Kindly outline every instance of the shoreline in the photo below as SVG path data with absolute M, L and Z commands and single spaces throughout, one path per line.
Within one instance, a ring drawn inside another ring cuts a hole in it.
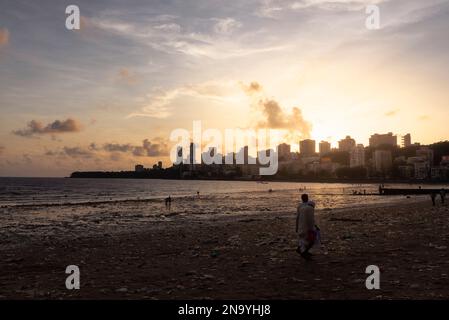
M 86 206 L 109 205 L 117 204 L 134 203 L 161 203 L 167 196 L 156 196 L 152 198 L 139 198 L 104 200 L 95 201 L 75 202 L 70 202 L 54 203 L 50 202 L 46 203 L 28 203 L 8 205 L 0 205 L 0 209 L 27 208 L 39 208 L 54 207 L 77 206 Z M 335 196 L 358 197 L 385 197 L 385 199 L 390 199 L 394 197 L 406 197 L 403 195 L 391 195 L 369 194 L 348 194 L 326 193 L 315 193 L 314 196 Z M 189 199 L 195 196 L 190 195 L 174 195 L 170 197 L 173 199 Z M 293 189 L 277 189 L 272 192 L 290 191 Z M 206 194 L 206 196 L 215 196 L 218 194 Z M 264 193 L 267 191 L 253 191 L 260 193 Z M 389 203 L 389 200 L 384 202 L 378 202 L 381 203 Z
M 122 177 L 69 177 L 60 177 L 64 179 L 93 179 L 136 180 L 161 180 L 184 181 L 233 181 L 256 182 L 275 182 L 298 183 L 315 183 L 344 184 L 399 184 L 422 185 L 434 185 L 449 184 L 449 181 L 406 180 L 398 179 L 375 178 L 371 179 L 325 179 L 327 178 L 319 179 L 286 179 L 276 178 L 272 179 L 234 178 L 195 178 L 191 179 L 175 178 L 142 178 L 128 177 L 130 178 Z
M 102 232 L 80 236 L 70 236 L 73 230 L 70 223 L 65 225 L 66 232 L 60 231 L 51 237 L 22 239 L 18 246 L 1 244 L 0 252 L 4 258 L 0 263 L 0 299 L 305 299 L 445 299 L 449 297 L 448 279 L 449 257 L 447 246 L 449 242 L 448 205 L 432 207 L 429 200 L 410 202 L 338 209 L 317 211 L 317 219 L 323 234 L 323 243 L 327 252 L 318 252 L 313 261 L 305 262 L 295 252 L 294 213 L 269 214 L 262 212 L 247 215 L 195 216 L 176 216 L 165 221 L 143 221 L 138 228 L 126 228 L 111 232 L 99 228 Z M 79 265 L 81 272 L 81 290 L 69 291 L 64 288 L 65 267 L 71 264 Z M 365 287 L 365 267 L 371 264 L 377 264 L 381 270 L 381 290 L 368 291 Z
M 319 179 L 310 179 L 306 178 L 302 179 L 284 179 L 280 178 L 270 179 L 234 178 L 196 178 L 192 179 L 172 178 L 139 178 L 131 177 L 127 178 L 121 177 L 72 177 L 68 176 L 52 177 L 16 177 L 2 176 L 0 178 L 11 179 L 81 179 L 79 180 L 92 179 L 98 179 L 102 180 L 106 179 L 117 180 L 158 180 L 181 181 L 232 181 L 255 182 L 277 182 L 300 183 L 310 183 L 349 184 L 399 184 L 422 185 L 449 185 L 449 181 L 444 180 L 440 181 L 417 180 L 397 179 L 376 178 L 368 179 L 340 179 L 336 178 L 332 179 L 327 178 Z

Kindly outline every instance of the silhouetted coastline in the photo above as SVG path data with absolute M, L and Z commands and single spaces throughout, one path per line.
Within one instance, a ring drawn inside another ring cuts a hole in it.
M 87 178 L 104 179 L 155 179 L 178 180 L 194 180 L 239 181 L 248 181 L 287 182 L 322 183 L 351 183 L 355 184 L 370 183 L 395 183 L 418 184 L 428 185 L 445 183 L 449 183 L 449 180 L 430 181 L 428 180 L 417 180 L 377 178 L 354 179 L 352 178 L 322 178 L 300 177 L 281 177 L 276 175 L 272 176 L 237 177 L 222 177 L 218 176 L 213 177 L 197 176 L 182 178 L 179 173 L 167 171 L 170 169 L 165 169 L 165 171 L 155 173 L 147 172 L 123 171 L 84 171 L 86 172 L 77 171 L 70 174 L 69 178 L 74 178 L 83 179 Z

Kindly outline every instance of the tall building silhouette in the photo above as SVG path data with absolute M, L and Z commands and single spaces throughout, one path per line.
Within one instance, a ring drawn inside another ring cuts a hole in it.
M 346 136 L 345 139 L 343 139 L 338 142 L 339 146 L 339 151 L 344 151 L 348 152 L 352 150 L 351 149 L 355 147 L 356 143 L 355 140 L 350 137 L 351 136 Z
M 412 145 L 411 138 L 411 134 L 409 133 L 405 135 L 402 138 L 402 144 L 404 148 L 408 147 Z
M 289 144 L 283 143 L 279 145 L 277 149 L 279 159 L 284 160 L 290 160 L 291 156 L 291 147 Z
M 319 153 L 320 155 L 324 155 L 331 152 L 331 144 L 329 142 L 325 141 L 321 141 L 319 144 Z
M 301 155 L 304 156 L 311 156 L 315 155 L 316 151 L 316 144 L 315 140 L 307 139 L 299 142 L 300 152 Z
M 397 146 L 397 136 L 394 135 L 390 132 L 386 134 L 375 134 L 370 137 L 369 142 L 369 146 L 372 147 L 376 148 L 382 145 Z
M 201 164 L 201 154 L 200 154 L 197 152 L 199 147 L 196 143 L 195 145 L 192 141 L 192 143 L 190 143 L 189 152 L 189 163 L 194 169 L 194 165 Z

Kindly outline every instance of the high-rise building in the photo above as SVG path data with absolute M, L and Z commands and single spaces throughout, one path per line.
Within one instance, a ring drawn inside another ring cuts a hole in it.
M 364 144 L 359 144 L 350 150 L 350 167 L 361 167 L 365 166 L 365 149 L 363 145 Z
M 369 142 L 369 146 L 372 147 L 376 148 L 383 145 L 396 146 L 397 146 L 397 136 L 395 136 L 390 132 L 391 133 L 383 134 L 375 134 L 370 137 Z
M 411 138 L 411 134 L 409 133 L 405 135 L 402 138 L 402 144 L 404 148 L 408 147 L 412 145 Z
M 291 147 L 289 144 L 283 143 L 278 146 L 278 156 L 280 160 L 284 160 L 286 161 L 291 159 Z
M 329 142 L 325 141 L 321 141 L 319 144 L 319 153 L 320 155 L 324 155 L 331 152 L 331 144 Z
M 344 151 L 348 152 L 353 148 L 354 148 L 356 144 L 355 140 L 350 137 L 351 136 L 346 136 L 346 138 L 339 141 L 339 151 Z
M 195 162 L 195 145 L 192 141 L 192 143 L 190 143 L 189 154 L 189 164 L 194 164 Z
M 311 156 L 315 155 L 316 151 L 316 144 L 315 140 L 307 139 L 299 142 L 300 152 L 301 156 Z
M 195 165 L 200 164 L 202 163 L 200 149 L 198 145 L 193 143 L 190 143 L 189 152 L 189 159 L 188 157 L 189 162 L 188 162 L 191 166 L 191 168 L 195 168 L 194 164 Z
M 392 155 L 391 151 L 387 150 L 375 150 L 373 155 L 374 161 L 374 167 L 376 171 L 380 173 L 385 173 L 383 174 L 390 172 L 392 168 Z

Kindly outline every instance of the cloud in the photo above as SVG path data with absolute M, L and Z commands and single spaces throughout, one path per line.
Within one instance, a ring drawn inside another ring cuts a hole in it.
M 140 21 L 123 20 L 123 17 L 111 15 L 86 18 L 90 27 L 95 29 L 128 39 L 141 45 L 166 54 L 175 55 L 180 54 L 191 57 L 215 59 L 224 59 L 248 56 L 256 54 L 282 50 L 286 46 L 273 45 L 270 43 L 261 43 L 261 41 L 248 42 L 248 36 L 253 35 L 253 31 L 245 32 L 240 33 L 231 39 L 223 36 L 233 34 L 233 32 L 241 27 L 242 23 L 233 18 L 220 18 L 204 19 L 192 18 L 193 23 L 188 23 L 188 27 L 184 28 L 172 20 L 179 19 L 175 15 L 162 23 L 156 19 L 150 18 L 144 24 Z M 216 22 L 211 25 L 211 21 Z
M 5 147 L 4 146 L 0 146 L 0 155 L 2 155 L 5 149 Z
M 154 137 L 151 142 L 149 139 L 144 139 L 141 145 L 134 145 L 130 143 L 123 144 L 117 143 L 106 143 L 101 146 L 95 143 L 91 143 L 85 147 L 76 146 L 72 147 L 66 146 L 60 149 L 54 150 L 47 150 L 44 154 L 45 156 L 56 157 L 66 157 L 86 159 L 93 159 L 96 161 L 101 161 L 107 159 L 114 161 L 118 161 L 123 159 L 123 155 L 127 155 L 135 157 L 163 157 L 169 155 L 169 142 L 161 137 Z
M 235 99 L 239 99 L 241 92 L 241 84 L 235 81 L 209 81 L 196 84 L 189 84 L 172 89 L 162 90 L 157 88 L 146 97 L 150 100 L 148 104 L 141 108 L 141 111 L 130 113 L 127 118 L 142 116 L 162 119 L 170 117 L 178 99 L 185 97 L 190 97 L 198 99 L 203 99 L 214 102 L 223 103 L 232 103 Z
M 24 137 L 31 137 L 37 135 L 51 134 L 52 135 L 64 133 L 77 132 L 81 130 L 81 124 L 76 120 L 69 118 L 66 120 L 61 121 L 56 119 L 54 122 L 45 125 L 38 121 L 32 120 L 28 123 L 27 128 L 13 131 L 13 134 Z
M 85 147 L 75 146 L 73 147 L 65 146 L 61 149 L 53 150 L 47 150 L 44 154 L 45 156 L 54 157 L 65 157 L 67 156 L 73 158 L 94 158 L 98 153 L 101 149 L 97 147 L 96 143 L 92 143 Z
M 418 120 L 422 121 L 426 121 L 430 119 L 431 118 L 427 115 L 422 115 L 418 117 Z
M 396 110 L 391 110 L 385 113 L 385 116 L 389 117 L 394 116 L 399 112 L 399 109 L 394 109 Z
M 88 146 L 89 150 L 96 151 L 100 150 L 100 149 L 97 145 L 96 143 L 92 142 L 91 144 L 90 142 L 89 148 Z
M 360 11 L 370 4 L 376 4 L 388 1 L 389 0 L 350 0 L 352 1 L 344 0 L 260 0 L 260 4 L 255 12 L 256 16 L 264 18 L 279 19 L 282 14 L 308 9 L 314 9 L 332 11 Z
M 147 156 L 148 157 L 165 156 L 169 155 L 169 146 L 167 141 L 162 138 L 157 137 L 153 139 L 153 142 L 148 139 L 142 140 L 142 145 L 138 146 L 134 146 L 130 144 L 124 144 L 108 143 L 103 146 L 103 150 L 108 152 L 115 153 L 130 153 L 134 156 L 141 157 Z
M 265 119 L 259 122 L 258 127 L 264 128 L 279 129 L 284 129 L 293 132 L 298 132 L 302 136 L 309 137 L 311 132 L 312 126 L 309 122 L 304 119 L 300 108 L 296 107 L 293 108 L 291 114 L 286 113 L 275 100 L 267 99 L 259 102 L 262 112 L 265 117 Z
M 239 29 L 242 25 L 242 23 L 232 18 L 226 18 L 222 19 L 214 18 L 213 20 L 217 22 L 214 26 L 214 31 L 219 34 L 226 35 L 233 33 L 235 30 Z
M 130 144 L 124 144 L 110 143 L 106 143 L 105 145 L 104 143 L 103 149 L 108 152 L 128 152 L 133 150 L 135 148 Z
M 281 3 L 279 3 L 274 0 L 262 0 L 261 3 L 260 7 L 256 9 L 255 15 L 260 17 L 267 18 L 275 18 L 279 12 L 280 12 L 285 9 L 284 8 Z
M 182 29 L 180 25 L 175 23 L 163 23 L 165 24 L 158 25 L 154 27 L 155 29 L 164 31 L 168 32 L 172 32 L 177 33 L 181 32 Z
M 0 28 L 0 47 L 5 46 L 9 43 L 10 35 L 8 29 L 4 28 Z
M 169 150 L 168 143 L 164 140 L 161 138 L 157 138 L 156 137 L 155 142 L 151 142 L 147 139 L 146 138 L 143 142 L 143 147 L 145 150 L 148 156 L 152 157 L 157 156 L 165 156 L 169 155 Z
M 252 82 L 248 85 L 242 84 L 242 87 L 245 92 L 249 95 L 253 95 L 251 94 L 262 92 L 263 89 L 261 85 L 257 82 Z
M 266 98 L 262 87 L 259 83 L 254 81 L 247 85 L 242 85 L 243 90 L 249 95 L 256 99 L 256 109 L 262 112 L 263 120 L 260 120 L 257 124 L 258 128 L 288 130 L 288 139 L 307 138 L 311 136 L 312 124 L 304 119 L 301 109 L 297 107 L 292 108 L 291 113 L 286 112 L 274 99 Z
M 81 157 L 82 158 L 92 158 L 94 155 L 94 151 L 93 153 L 90 149 L 86 149 L 79 147 L 67 147 L 66 145 L 63 149 L 63 154 L 64 154 L 70 157 L 77 158 Z

